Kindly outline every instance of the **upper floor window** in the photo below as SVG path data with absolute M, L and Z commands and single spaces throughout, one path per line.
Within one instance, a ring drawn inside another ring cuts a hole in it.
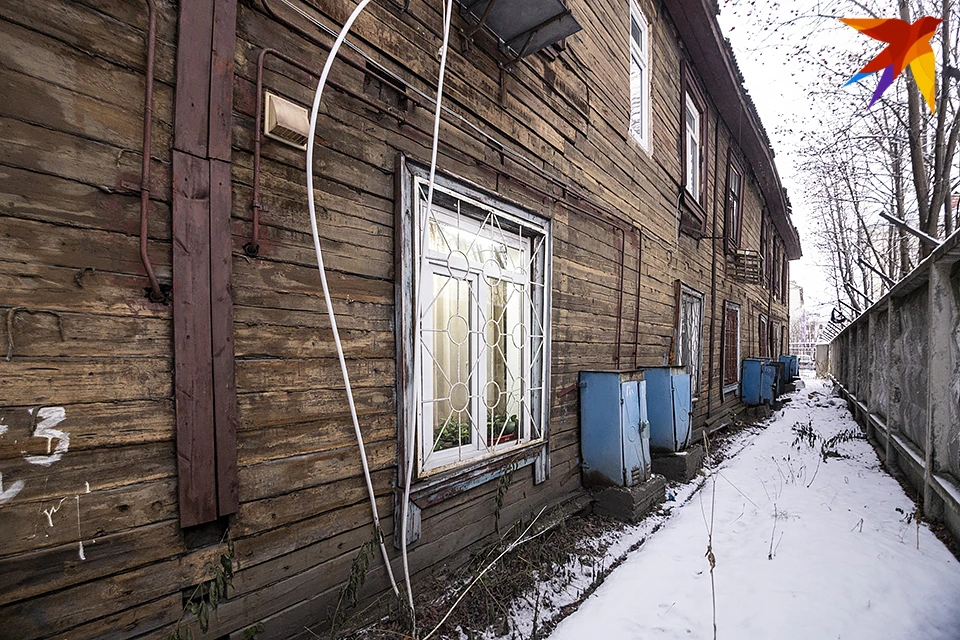
M 548 363 L 547 342 L 549 315 L 549 222 L 489 198 L 480 199 L 450 181 L 443 181 L 436 187 L 432 212 L 426 212 L 426 181 L 418 175 L 413 180 L 414 219 L 410 228 L 414 293 L 413 306 L 420 318 L 420 334 L 414 337 L 413 349 L 419 350 L 419 367 L 413 371 L 414 384 L 421 388 L 416 409 L 418 466 L 420 476 L 493 456 L 543 439 L 546 412 L 544 387 Z
M 770 274 L 772 269 L 769 242 L 769 238 L 768 225 L 765 214 L 762 213 L 760 227 L 760 248 L 762 259 L 763 276 L 762 278 L 763 286 L 770 287 Z
M 773 298 L 779 300 L 781 296 L 781 280 L 780 276 L 781 262 L 780 244 L 773 240 L 773 256 L 770 274 L 772 283 Z
M 649 148 L 650 130 L 650 84 L 649 61 L 649 26 L 636 1 L 632 0 L 630 4 L 630 119 L 629 132 L 644 148 Z
M 701 202 L 702 184 L 702 130 L 703 112 L 693 95 L 689 91 L 685 93 L 684 107 L 684 141 L 685 163 L 684 169 L 685 177 L 684 181 L 686 189 L 697 202 Z
M 781 301 L 786 305 L 789 295 L 789 264 L 785 252 L 782 257 L 781 274 Z
M 726 230 L 725 237 L 728 251 L 732 251 L 740 246 L 744 182 L 743 172 L 732 157 L 728 169 L 726 208 Z

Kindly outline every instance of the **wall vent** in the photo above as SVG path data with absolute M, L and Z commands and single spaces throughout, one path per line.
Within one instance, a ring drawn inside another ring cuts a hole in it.
M 309 131 L 309 117 L 307 109 L 288 100 L 266 91 L 265 98 L 264 135 L 302 150 L 305 150 Z

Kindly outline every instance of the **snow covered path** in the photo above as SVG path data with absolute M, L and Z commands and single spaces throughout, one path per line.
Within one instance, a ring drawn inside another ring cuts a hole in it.
M 840 398 L 831 398 L 829 385 L 807 378 L 807 388 L 795 392 L 783 411 L 735 457 L 722 463 L 715 477 L 607 578 L 597 591 L 555 629 L 550 640 L 683 638 L 708 639 L 713 638 L 710 572 L 706 554 L 714 483 L 713 538 L 718 638 L 733 640 L 833 640 L 881 639 L 954 640 L 960 639 L 960 564 L 923 524 L 918 531 L 912 513 L 915 507 L 896 481 L 881 470 L 877 456 L 866 440 L 856 439 L 835 445 L 840 457 L 820 458 L 821 443 L 795 445 L 795 423 L 809 424 L 825 438 L 857 427 Z

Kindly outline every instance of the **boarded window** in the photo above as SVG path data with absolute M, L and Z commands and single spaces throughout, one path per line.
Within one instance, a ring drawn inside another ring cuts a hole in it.
M 632 136 L 645 148 L 649 148 L 650 128 L 650 97 L 649 44 L 649 27 L 636 1 L 631 1 L 630 22 L 630 94 L 631 100 L 629 129 Z
M 740 374 L 740 306 L 729 302 L 725 306 L 723 350 L 724 354 L 723 363 L 723 382 L 724 386 L 734 385 L 738 383 Z
M 679 291 L 677 322 L 677 335 L 675 359 L 675 364 L 684 367 L 691 376 L 691 386 L 693 397 L 698 397 L 700 388 L 700 373 L 702 358 L 702 330 L 703 294 L 690 289 L 683 285 L 678 285 Z

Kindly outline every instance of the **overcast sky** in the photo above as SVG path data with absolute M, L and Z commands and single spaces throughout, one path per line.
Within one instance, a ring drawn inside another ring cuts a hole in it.
M 795 46 L 803 41 L 816 47 L 818 41 L 830 40 L 832 45 L 848 39 L 851 47 L 863 47 L 865 59 L 871 50 L 866 39 L 841 23 L 819 21 L 797 17 L 817 12 L 829 13 L 838 3 L 797 0 L 792 2 L 721 0 L 721 26 L 733 45 L 748 90 L 757 107 L 765 128 L 773 144 L 779 173 L 793 205 L 793 221 L 799 232 L 804 254 L 802 260 L 791 262 L 791 280 L 803 289 L 807 313 L 828 316 L 836 298 L 820 265 L 823 259 L 815 249 L 811 236 L 813 221 L 810 210 L 803 196 L 802 179 L 797 170 L 799 159 L 796 152 L 800 131 L 817 129 L 819 111 L 825 107 L 807 93 L 820 79 L 818 71 L 805 66 L 793 54 Z M 791 292 L 791 306 L 795 308 L 801 296 L 795 287 Z M 789 22 L 790 26 L 774 31 L 769 24 Z

